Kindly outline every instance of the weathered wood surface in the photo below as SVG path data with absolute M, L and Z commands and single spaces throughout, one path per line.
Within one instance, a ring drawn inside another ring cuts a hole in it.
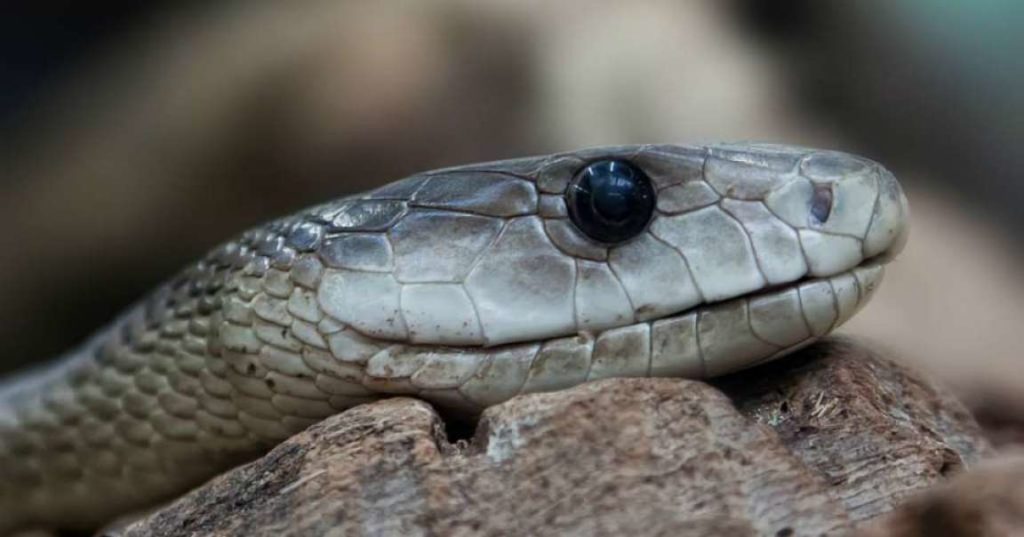
M 254 462 L 218 478 L 167 507 L 131 525 L 123 533 L 129 536 L 231 535 L 574 535 L 839 535 L 893 509 L 908 496 L 970 466 L 991 451 L 974 420 L 947 392 L 853 343 L 832 338 L 783 361 L 710 384 L 676 379 L 627 379 L 600 381 L 557 393 L 522 396 L 485 411 L 472 438 L 452 443 L 446 438 L 444 422 L 427 403 L 401 397 L 359 407 L 309 428 Z
M 951 481 L 907 502 L 895 511 L 870 524 L 860 537 L 930 537 L 934 536 L 955 537 L 1024 537 L 1024 452 L 1019 451 L 990 461 L 985 461 L 975 469 L 957 477 Z

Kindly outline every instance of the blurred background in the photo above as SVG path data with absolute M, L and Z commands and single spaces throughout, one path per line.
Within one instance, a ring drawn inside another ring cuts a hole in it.
M 873 340 L 904 362 L 931 372 L 953 387 L 989 422 L 1014 421 L 1024 414 L 1024 261 L 1019 233 L 1024 232 L 1024 3 L 1008 0 L 868 0 L 852 2 L 728 0 L 582 1 L 497 0 L 373 1 L 292 2 L 118 2 L 53 9 L 6 7 L 0 25 L 0 372 L 50 358 L 82 339 L 176 270 L 242 229 L 310 204 L 439 166 L 616 143 L 762 140 L 848 150 L 882 161 L 906 184 L 914 217 L 911 239 L 870 308 L 843 330 Z

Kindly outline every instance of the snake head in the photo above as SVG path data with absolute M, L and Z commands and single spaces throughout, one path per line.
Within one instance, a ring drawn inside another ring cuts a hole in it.
M 703 304 L 715 303 L 814 278 L 835 276 L 898 251 L 906 236 L 907 202 L 894 176 L 876 163 L 844 153 L 779 146 L 746 144 L 703 147 L 659 145 L 614 147 L 451 168 L 417 175 L 350 200 L 317 209 L 313 219 L 322 237 L 315 250 L 324 270 L 317 290 L 319 305 L 331 317 L 369 338 L 420 344 L 491 346 L 607 330 L 676 314 Z

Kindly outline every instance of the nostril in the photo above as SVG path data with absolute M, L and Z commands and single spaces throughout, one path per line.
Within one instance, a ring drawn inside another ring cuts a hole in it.
M 810 213 L 817 223 L 824 224 L 828 219 L 832 210 L 833 198 L 833 193 L 831 184 L 815 184 L 813 195 L 811 200 Z

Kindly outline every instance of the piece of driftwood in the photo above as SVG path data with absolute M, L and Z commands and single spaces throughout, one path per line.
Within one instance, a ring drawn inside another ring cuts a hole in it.
M 449 442 L 443 421 L 429 404 L 413 399 L 396 398 L 358 407 L 309 428 L 260 459 L 224 475 L 122 530 L 128 536 L 237 535 L 241 536 L 372 535 L 752 535 L 784 536 L 839 534 L 895 508 L 902 499 L 970 466 L 991 450 L 973 419 L 947 392 L 856 344 L 831 338 L 783 361 L 709 384 L 675 379 L 626 379 L 599 381 L 556 393 L 521 396 L 485 411 L 471 439 Z
M 941 486 L 907 502 L 894 512 L 869 525 L 859 537 L 1017 537 L 1024 536 L 1024 452 L 1015 452 L 990 461 L 985 461 L 975 469 L 955 478 L 947 485 Z

